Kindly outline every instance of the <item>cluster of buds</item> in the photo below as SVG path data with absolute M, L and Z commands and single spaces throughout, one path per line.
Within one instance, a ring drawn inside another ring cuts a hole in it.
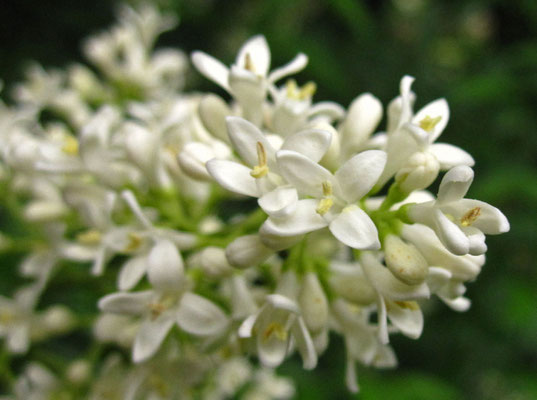
M 331 101 L 314 103 L 315 83 L 299 86 L 294 79 L 278 87 L 278 81 L 305 68 L 309 58 L 301 53 L 284 66 L 271 70 L 270 52 L 264 36 L 255 36 L 244 43 L 230 68 L 204 52 L 194 52 L 190 58 L 197 71 L 229 93 L 226 99 L 215 94 L 181 92 L 189 59 L 179 50 L 152 50 L 158 35 L 174 26 L 174 19 L 146 6 L 138 10 L 123 8 L 118 26 L 87 41 L 85 51 L 94 68 L 79 65 L 51 73 L 34 66 L 26 81 L 15 88 L 15 105 L 0 104 L 0 173 L 3 197 L 21 223 L 31 226 L 29 239 L 2 237 L 2 249 L 23 248 L 26 254 L 19 271 L 28 283 L 14 291 L 12 298 L 0 297 L 0 335 L 9 354 L 23 354 L 54 336 L 89 327 L 88 322 L 61 303 L 42 310 L 39 301 L 61 273 L 64 278 L 87 265 L 87 280 L 95 280 L 102 290 L 89 323 L 95 345 L 61 368 L 35 356 L 20 375 L 12 379 L 14 400 L 42 395 L 73 399 L 86 392 L 89 399 L 116 398 L 228 398 L 240 393 L 247 399 L 290 398 L 294 392 L 292 384 L 272 371 L 297 351 L 306 369 L 315 369 L 320 355 L 328 348 L 330 333 L 343 336 L 346 350 L 346 386 L 357 392 L 356 363 L 383 368 L 397 365 L 389 335 L 402 334 L 415 340 L 420 337 L 424 323 L 422 304 L 435 296 L 456 311 L 467 311 L 471 301 L 464 296 L 466 283 L 475 280 L 485 260 L 485 235 L 507 232 L 510 224 L 498 209 L 482 201 L 465 198 L 473 179 L 473 157 L 458 147 L 436 141 L 448 124 L 449 108 L 445 99 L 435 100 L 414 113 L 413 77 L 403 76 L 398 96 L 388 104 L 386 131 L 376 132 L 384 114 L 381 102 L 370 93 L 360 94 L 347 109 Z M 425 190 L 445 171 L 436 196 Z M 108 349 L 106 358 L 95 349 Z

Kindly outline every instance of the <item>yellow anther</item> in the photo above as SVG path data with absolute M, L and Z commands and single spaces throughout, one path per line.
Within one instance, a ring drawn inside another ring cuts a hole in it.
M 475 207 L 467 212 L 461 219 L 461 224 L 464 228 L 465 227 L 471 226 L 480 215 L 481 213 L 481 208 L 479 207 Z
M 309 82 L 305 84 L 302 88 L 299 88 L 295 80 L 289 79 L 286 84 L 286 94 L 289 99 L 298 100 L 304 100 L 308 99 L 312 97 L 316 91 L 316 84 L 313 82 Z
M 251 57 L 250 53 L 246 53 L 245 55 L 244 64 L 244 68 L 254 73 L 256 73 L 255 67 Z
M 261 178 L 265 176 L 269 171 L 267 163 L 267 158 L 265 150 L 261 142 L 257 142 L 256 146 L 258 159 L 258 165 L 253 167 L 252 171 L 250 173 L 251 176 L 255 178 Z
M 128 238 L 128 243 L 124 250 L 128 252 L 137 250 L 142 244 L 143 240 L 138 234 L 131 232 L 129 232 L 127 236 Z
M 62 151 L 67 154 L 70 155 L 74 156 L 78 155 L 79 149 L 79 145 L 78 141 L 75 137 L 71 136 L 67 136 L 64 140 L 64 144 L 62 148 Z
M 5 310 L 0 310 L 0 324 L 5 325 L 7 325 L 11 323 L 15 320 L 15 315 L 11 312 L 8 310 L 3 309 Z
M 76 239 L 79 243 L 87 245 L 92 245 L 100 243 L 102 236 L 100 232 L 94 229 L 91 229 L 77 234 Z
M 419 306 L 417 302 L 415 301 L 394 301 L 394 303 L 401 307 L 405 309 L 408 309 L 414 311 L 419 310 Z
M 268 325 L 266 329 L 263 333 L 263 339 L 264 341 L 268 341 L 272 336 L 274 336 L 281 341 L 286 341 L 287 339 L 288 334 L 287 332 L 281 324 L 276 322 L 273 322 Z
M 419 126 L 424 130 L 429 133 L 433 131 L 436 125 L 440 122 L 442 116 L 438 116 L 434 118 L 432 118 L 429 116 L 424 117 L 419 123 Z
M 159 303 L 151 303 L 153 304 L 149 304 L 149 308 L 151 315 L 151 319 L 154 320 L 160 316 L 166 309 L 166 308 L 163 304 Z
M 316 207 L 316 212 L 322 216 L 328 212 L 334 204 L 332 196 L 333 192 L 332 185 L 330 181 L 326 181 L 322 183 L 323 198 L 320 201 L 317 208 Z

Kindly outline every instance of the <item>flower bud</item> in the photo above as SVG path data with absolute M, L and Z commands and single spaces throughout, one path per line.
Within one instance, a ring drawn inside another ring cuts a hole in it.
M 237 268 L 243 269 L 258 265 L 267 259 L 271 255 L 273 254 L 273 250 L 270 249 L 263 244 L 260 239 L 259 235 L 251 235 L 241 236 L 228 245 L 225 251 L 226 258 L 231 265 Z
M 226 276 L 233 272 L 233 269 L 228 262 L 226 257 L 225 250 L 218 247 L 210 246 L 205 248 L 196 254 L 196 264 L 200 266 L 204 273 L 211 278 L 218 278 Z
M 85 383 L 89 379 L 91 372 L 91 366 L 89 362 L 85 360 L 76 360 L 71 363 L 68 367 L 66 372 L 67 378 L 72 384 L 79 385 Z
M 326 327 L 328 323 L 328 302 L 325 294 L 315 273 L 310 272 L 305 275 L 303 279 L 302 286 L 298 301 L 302 311 L 302 315 L 307 326 L 311 333 L 315 333 L 320 331 Z
M 259 237 L 261 242 L 266 246 L 271 249 L 275 251 L 280 251 L 291 247 L 303 239 L 303 235 L 291 236 L 285 236 L 285 237 L 267 233 L 263 225 L 259 232 Z
M 415 190 L 420 190 L 429 186 L 437 178 L 440 166 L 439 163 L 434 155 L 428 152 L 416 152 L 408 159 L 406 163 L 396 174 L 395 179 L 401 190 L 406 193 L 409 193 Z
M 40 321 L 41 325 L 47 332 L 54 333 L 63 333 L 69 331 L 73 327 L 75 320 L 73 313 L 66 307 L 62 305 L 55 305 L 48 308 L 41 317 Z
M 376 298 L 376 292 L 364 275 L 359 265 L 355 264 L 332 263 L 331 268 L 330 280 L 329 281 L 331 286 L 338 295 L 350 302 L 360 305 L 368 305 L 374 302 Z
M 343 140 L 345 144 L 345 151 L 348 156 L 360 149 L 360 148 L 375 130 L 379 123 L 382 117 L 382 105 L 380 101 L 370 93 L 364 93 L 353 100 L 350 106 L 346 117 L 342 125 L 341 131 Z
M 384 239 L 385 259 L 386 265 L 393 275 L 401 281 L 409 285 L 416 285 L 422 283 L 428 275 L 428 263 L 414 245 L 405 243 L 400 237 L 390 234 Z

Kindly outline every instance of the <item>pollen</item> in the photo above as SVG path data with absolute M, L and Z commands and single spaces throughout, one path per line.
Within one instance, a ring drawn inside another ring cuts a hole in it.
M 127 234 L 128 238 L 128 243 L 124 250 L 128 252 L 137 250 L 141 246 L 143 241 L 141 237 L 138 234 L 131 232 Z
M 76 239 L 79 243 L 87 245 L 92 245 L 100 243 L 102 235 L 99 231 L 94 229 L 92 229 L 79 233 L 76 237 Z
M 75 156 L 78 155 L 79 151 L 79 143 L 77 139 L 72 136 L 68 136 L 64 139 L 64 143 L 62 149 L 63 152 L 69 155 Z
M 269 171 L 268 167 L 267 162 L 266 152 L 261 142 L 257 142 L 256 146 L 258 159 L 258 165 L 253 167 L 250 175 L 256 179 L 264 177 Z
M 317 208 L 316 207 L 316 212 L 322 216 L 328 212 L 332 207 L 334 203 L 332 196 L 333 192 L 332 184 L 328 180 L 322 183 L 323 198 L 320 201 Z
M 166 309 L 166 308 L 163 304 L 159 303 L 153 303 L 149 305 L 149 309 L 151 314 L 151 320 L 154 320 L 160 316 Z
M 286 82 L 286 94 L 289 99 L 298 100 L 306 100 L 311 98 L 315 93 L 317 88 L 315 82 L 307 82 L 304 86 L 300 88 L 297 84 L 295 80 L 291 79 Z
M 427 132 L 432 132 L 437 124 L 441 121 L 441 116 L 438 116 L 434 118 L 432 118 L 429 116 L 424 117 L 419 123 L 420 128 L 421 128 Z
M 481 213 L 481 208 L 479 207 L 475 207 L 467 212 L 461 219 L 461 224 L 463 227 L 467 227 L 472 225 L 480 215 Z
M 268 341 L 272 336 L 275 336 L 278 340 L 282 341 L 286 341 L 287 339 L 288 334 L 287 332 L 281 324 L 277 322 L 271 322 L 267 327 L 263 333 L 263 339 L 264 341 Z
M 251 53 L 246 53 L 244 61 L 244 67 L 245 69 L 254 73 L 256 73 L 256 70 L 250 54 Z

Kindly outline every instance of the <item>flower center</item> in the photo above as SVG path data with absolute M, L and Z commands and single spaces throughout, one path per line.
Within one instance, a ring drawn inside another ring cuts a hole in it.
M 78 155 L 79 151 L 79 144 L 77 139 L 72 136 L 68 136 L 64 138 L 64 143 L 62 147 L 62 151 L 67 154 L 73 156 L 74 156 Z
M 475 207 L 467 212 L 461 219 L 461 224 L 463 227 L 467 227 L 472 225 L 480 215 L 481 213 L 481 208 L 479 207 Z
M 297 84 L 295 80 L 291 79 L 286 82 L 286 93 L 288 98 L 294 100 L 306 100 L 312 98 L 316 91 L 316 84 L 313 82 L 307 82 L 304 86 L 300 88 Z
M 432 118 L 427 115 L 426 117 L 422 119 L 419 123 L 420 128 L 424 130 L 429 133 L 433 131 L 436 125 L 440 122 L 441 118 L 441 116 L 436 116 L 438 117 Z
M 321 215 L 321 216 L 325 214 L 330 210 L 334 203 L 332 195 L 333 191 L 332 184 L 328 181 L 322 182 L 323 197 L 320 201 L 317 208 L 316 207 L 316 212 Z
M 267 159 L 266 152 L 261 142 L 257 142 L 256 146 L 258 159 L 258 165 L 254 166 L 250 174 L 253 177 L 257 179 L 265 176 L 269 171 L 267 163 Z
M 87 245 L 94 245 L 100 243 L 101 239 L 102 236 L 100 232 L 94 229 L 91 229 L 77 234 L 76 239 L 79 243 Z
M 124 251 L 129 252 L 134 251 L 140 248 L 143 242 L 143 240 L 141 236 L 135 233 L 131 232 L 129 232 L 127 236 L 128 240 L 128 242 L 124 250 Z
M 287 332 L 281 324 L 277 322 L 271 322 L 267 327 L 264 332 L 263 335 L 263 339 L 264 341 L 268 341 L 272 336 L 275 336 L 278 340 L 282 341 L 286 341 L 287 339 L 288 334 Z

